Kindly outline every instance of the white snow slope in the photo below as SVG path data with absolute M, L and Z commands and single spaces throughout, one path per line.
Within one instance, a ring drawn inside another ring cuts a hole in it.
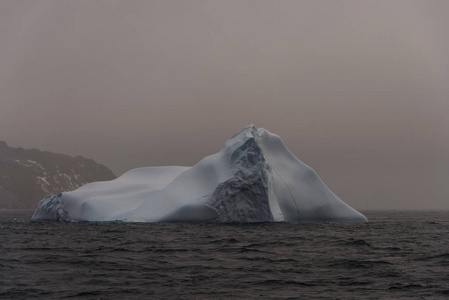
M 82 221 L 113 221 L 117 220 L 135 222 L 260 222 L 275 221 L 298 222 L 367 222 L 366 218 L 339 199 L 321 180 L 311 168 L 296 158 L 285 146 L 279 136 L 251 125 L 246 127 L 227 141 L 221 151 L 213 155 L 206 157 L 193 167 L 150 167 L 134 169 L 111 181 L 90 183 L 70 192 L 45 197 L 39 204 L 32 218 L 34 220 Z

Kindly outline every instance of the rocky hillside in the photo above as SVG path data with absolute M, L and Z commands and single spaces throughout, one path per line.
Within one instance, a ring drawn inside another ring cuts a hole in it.
M 73 157 L 66 155 L 42 151 L 35 149 L 11 148 L 4 141 L 0 141 L 0 209 L 34 209 L 42 198 L 47 195 L 73 190 L 89 182 L 111 180 L 116 178 L 112 171 L 103 165 L 97 163 L 91 159 L 87 159 L 81 156 Z

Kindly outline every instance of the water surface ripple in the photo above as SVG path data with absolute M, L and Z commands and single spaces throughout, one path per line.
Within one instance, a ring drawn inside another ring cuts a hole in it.
M 228 224 L 113 223 L 74 223 L 30 222 L 31 211 L 0 211 L 0 299 L 59 299 L 63 298 L 84 299 L 272 299 L 449 299 L 449 212 L 363 212 L 372 222 L 352 224 L 290 224 L 284 223 Z

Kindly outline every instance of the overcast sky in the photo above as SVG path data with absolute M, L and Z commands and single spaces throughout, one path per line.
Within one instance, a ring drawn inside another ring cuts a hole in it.
M 235 0 L 211 1 L 124 1 L 2 0 L 0 6 L 0 138 L 15 147 L 32 148 L 92 158 L 110 167 L 117 175 L 136 167 L 160 165 L 193 165 L 205 156 L 219 151 L 226 140 L 246 125 L 253 123 L 281 136 L 289 149 L 300 159 L 314 168 L 325 182 L 341 199 L 357 209 L 449 209 L 449 203 L 449 117 L 449 4 L 448 0 L 396 1 L 330 1 Z

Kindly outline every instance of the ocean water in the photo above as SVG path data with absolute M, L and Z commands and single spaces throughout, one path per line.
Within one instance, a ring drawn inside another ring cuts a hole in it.
M 394 212 L 390 211 L 364 212 L 371 222 L 355 224 L 298 224 L 276 223 L 242 224 L 96 223 L 72 223 L 30 222 L 32 211 L 0 211 L 0 299 L 251 299 L 449 299 L 449 212 Z

